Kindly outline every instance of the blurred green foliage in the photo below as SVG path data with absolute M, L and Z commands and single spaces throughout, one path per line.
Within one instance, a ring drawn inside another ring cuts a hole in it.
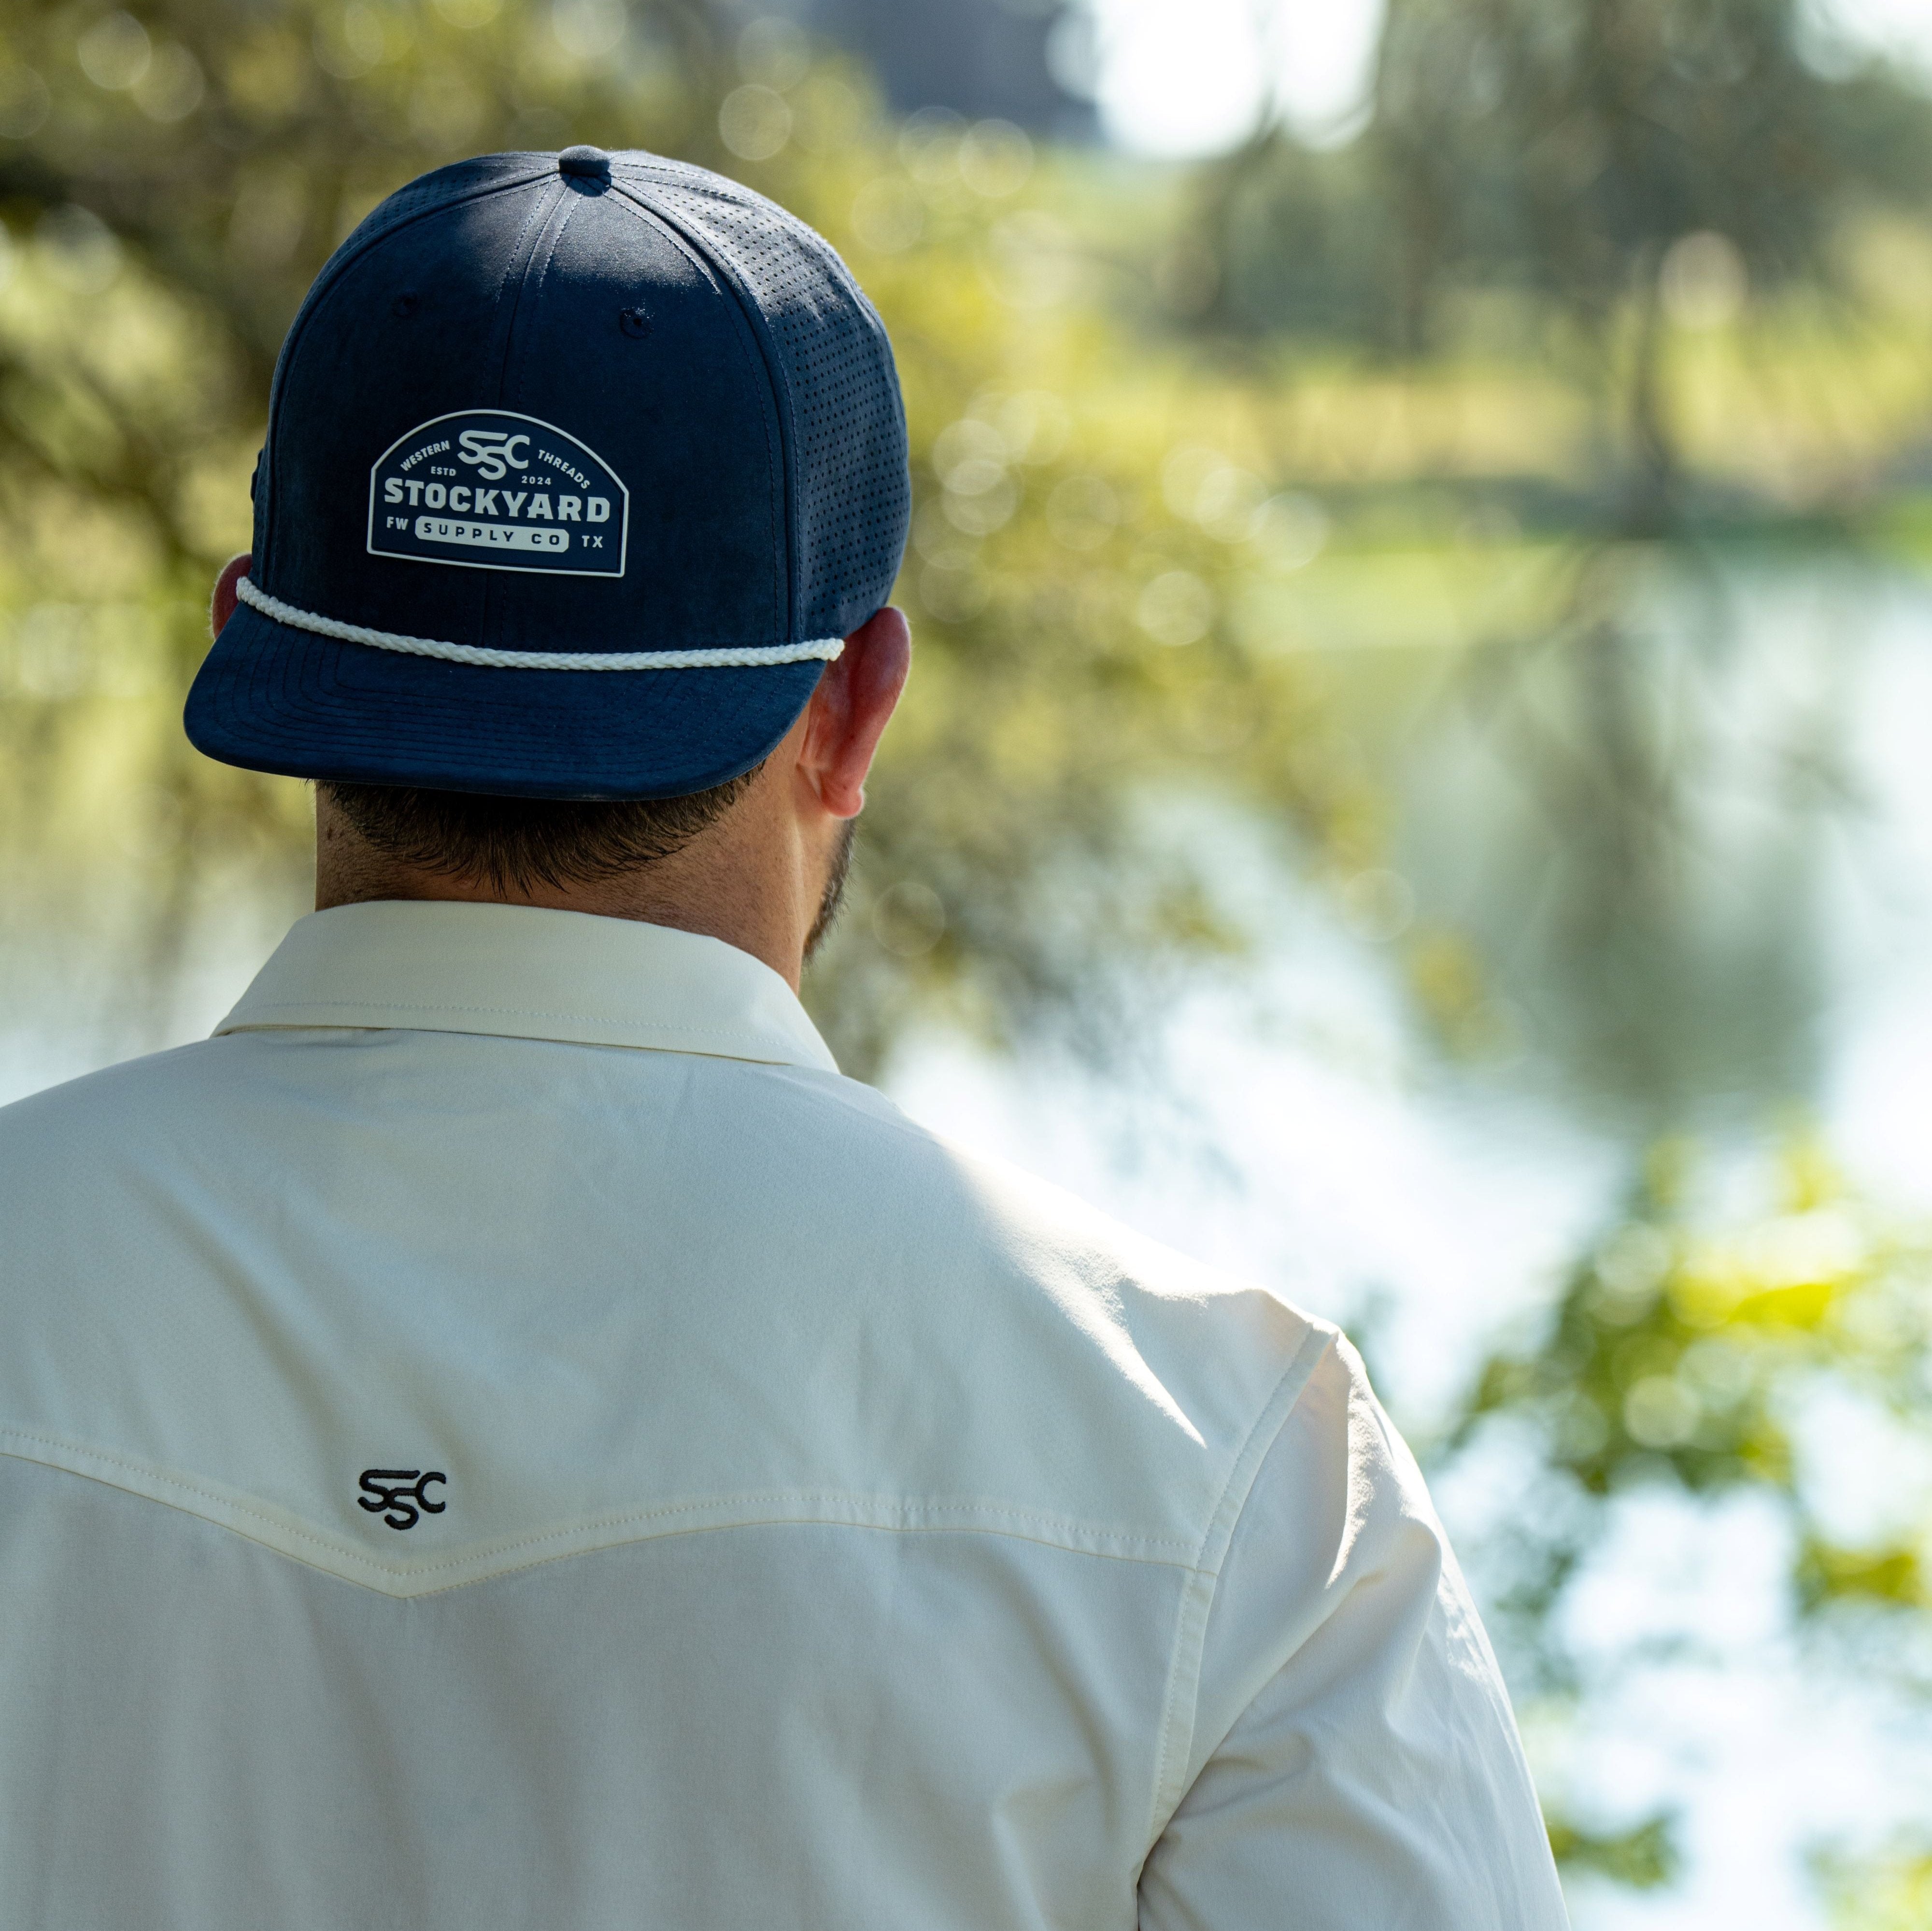
M 1842 1931 L 1917 1931 L 1932 1921 L 1932 1852 L 1907 1846 L 1873 1864 L 1862 1865 L 1826 1859 L 1822 1869 L 1827 1891 L 1835 1906 L 1834 1921 Z
M 1471 294 L 1500 288 L 1541 298 L 1598 373 L 1615 377 L 1607 337 L 1624 331 L 1634 352 L 1624 374 L 1636 471 L 1621 517 L 1628 534 L 1668 527 L 1672 433 L 1657 391 L 1658 357 L 1669 311 L 1717 316 L 1735 308 L 1748 278 L 1766 289 L 1832 283 L 1846 211 L 1862 202 L 1920 207 L 1932 155 L 1932 119 L 1919 93 L 1874 62 L 1833 70 L 1817 19 L 1793 0 L 1390 0 L 1376 65 L 1370 115 L 1359 138 L 1333 152 L 1313 152 L 1272 126 L 1206 176 L 1204 207 L 1220 258 L 1203 319 L 1252 334 L 1299 326 L 1413 356 L 1454 333 Z
M 1549 1829 L 1552 1846 L 1559 1866 L 1568 1871 L 1587 1871 L 1634 1890 L 1653 1890 L 1668 1884 L 1677 1874 L 1680 1861 L 1666 1819 L 1654 1818 L 1625 1833 L 1594 1835 L 1567 1822 L 1552 1821 Z
M 1931 1630 L 1932 1495 L 1910 1486 L 1913 1454 L 1932 1445 L 1932 1241 L 1904 1239 L 1888 1217 L 1852 1195 L 1815 1144 L 1790 1143 L 1780 1162 L 1781 1198 L 1770 1214 L 1714 1227 L 1696 1209 L 1694 1162 L 1682 1142 L 1657 1148 L 1625 1208 L 1574 1270 L 1532 1347 L 1493 1355 L 1439 1453 L 1450 1466 L 1505 1429 L 1518 1453 L 1519 1505 L 1489 1528 L 1478 1563 L 1490 1588 L 1491 1624 L 1522 1691 L 1558 1708 L 1586 1693 L 1568 1609 L 1621 1503 L 1648 1495 L 1677 1493 L 1711 1505 L 1744 1492 L 1770 1503 L 1783 1519 L 1787 1606 L 1815 1657 L 1850 1662 L 1867 1683 L 1888 1670 L 1901 1691 L 1923 1694 L 1915 1659 Z M 1658 1816 L 1632 1834 L 1570 1846 L 1575 1862 L 1611 1876 L 1646 1869 L 1668 1874 L 1672 1823 Z M 1842 1462 L 1821 1460 L 1816 1428 L 1827 1399 L 1838 1429 L 1848 1410 L 1864 1415 L 1876 1432 L 1850 1482 Z M 1848 1540 L 1844 1524 L 1862 1518 L 1864 1534 Z

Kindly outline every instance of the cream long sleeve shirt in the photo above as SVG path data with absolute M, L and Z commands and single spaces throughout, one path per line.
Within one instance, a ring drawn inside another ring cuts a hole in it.
M 494 906 L 373 904 L 301 921 L 212 1040 L 110 1070 L 0 1111 L 0 1925 L 33 1931 L 1039 1931 L 1560 1930 L 1564 1911 L 1504 1692 L 1415 1468 L 1334 1329 L 1130 1234 L 1052 1188 L 951 1146 L 843 1078 L 783 982 L 722 943 L 634 923 Z

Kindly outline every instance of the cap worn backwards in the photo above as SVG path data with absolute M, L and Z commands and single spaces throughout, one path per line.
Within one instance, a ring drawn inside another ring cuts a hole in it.
M 255 483 L 253 564 L 187 702 L 188 736 L 208 755 L 245 767 L 308 777 L 535 797 L 639 798 L 681 795 L 721 783 L 758 763 L 788 730 L 842 641 L 884 605 L 901 562 L 910 504 L 904 415 L 889 341 L 875 313 L 829 244 L 773 203 L 707 171 L 650 155 L 573 146 L 560 154 L 488 156 L 426 175 L 377 207 L 317 277 L 282 349 Z

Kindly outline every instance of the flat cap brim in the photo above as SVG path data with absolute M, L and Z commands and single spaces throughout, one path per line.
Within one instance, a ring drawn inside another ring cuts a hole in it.
M 244 604 L 228 621 L 195 677 L 184 717 L 189 739 L 208 756 L 240 767 L 301 777 L 520 797 L 614 800 L 685 796 L 729 781 L 769 756 L 799 716 L 826 668 L 818 659 L 775 665 L 608 671 L 488 668 L 348 643 L 294 628 Z

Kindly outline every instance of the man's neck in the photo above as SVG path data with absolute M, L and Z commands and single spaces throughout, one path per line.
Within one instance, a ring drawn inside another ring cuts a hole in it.
M 816 909 L 799 865 L 785 863 L 782 841 L 760 835 L 753 814 L 730 814 L 672 856 L 594 883 L 517 890 L 467 877 L 448 876 L 410 865 L 376 850 L 356 831 L 322 790 L 317 793 L 316 909 L 383 900 L 492 903 L 572 911 L 653 924 L 722 940 L 772 967 L 796 991 L 800 984 L 806 941 Z

